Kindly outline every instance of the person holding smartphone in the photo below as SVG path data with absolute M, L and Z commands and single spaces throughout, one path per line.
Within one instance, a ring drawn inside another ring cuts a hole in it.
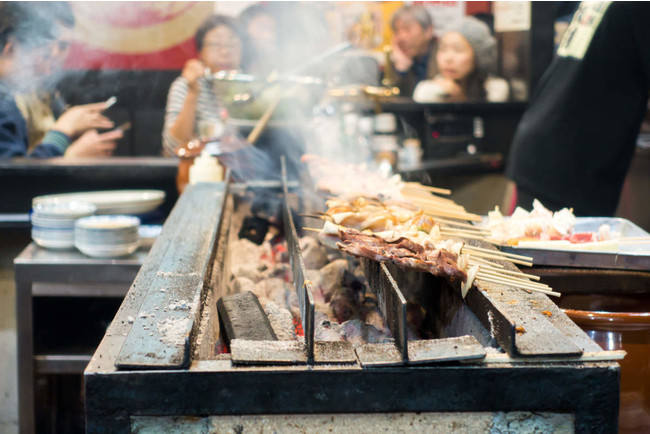
M 120 129 L 101 133 L 96 130 L 111 128 L 115 125 L 101 113 L 109 106 L 103 102 L 75 106 L 65 110 L 65 104 L 55 87 L 67 54 L 75 21 L 69 4 L 65 2 L 34 2 L 20 5 L 8 3 L 3 6 L 1 30 L 3 51 L 0 57 L 4 66 L 0 72 L 2 97 L 0 118 L 3 126 L 0 136 L 0 157 L 46 157 L 63 156 L 68 158 L 110 157 L 123 133 Z M 24 123 L 26 132 L 20 127 Z

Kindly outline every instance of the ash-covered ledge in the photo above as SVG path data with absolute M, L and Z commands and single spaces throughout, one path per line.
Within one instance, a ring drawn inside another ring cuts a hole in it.
M 141 270 L 116 316 L 117 327 L 111 326 L 107 334 L 116 333 L 126 335 L 114 365 L 121 369 L 180 369 L 190 367 L 191 336 L 199 321 L 202 294 L 212 265 L 221 213 L 226 195 L 226 188 L 224 182 L 192 186 L 187 189 L 173 210 L 147 260 L 148 267 Z M 121 328 L 121 333 L 115 330 Z

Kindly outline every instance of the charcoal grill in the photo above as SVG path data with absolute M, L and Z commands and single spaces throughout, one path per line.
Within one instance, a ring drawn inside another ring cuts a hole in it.
M 306 342 L 289 345 L 263 341 L 249 345 L 266 345 L 265 362 L 246 355 L 247 342 L 236 343 L 244 353 L 215 354 L 215 345 L 219 332 L 216 301 L 226 293 L 230 267 L 229 242 L 237 235 L 236 224 L 241 217 L 235 205 L 249 186 L 221 183 L 189 186 L 181 196 L 85 372 L 87 432 L 143 432 L 152 427 L 183 431 L 272 427 L 278 431 L 311 429 L 325 422 L 328 428 L 366 430 L 412 427 L 471 430 L 504 429 L 514 422 L 550 429 L 567 429 L 579 432 L 616 432 L 617 423 L 620 368 L 545 296 L 498 285 L 478 285 L 463 302 L 456 289 L 428 275 L 409 273 L 371 261 L 364 261 L 364 270 L 393 334 L 395 344 L 369 344 L 357 349 L 313 342 L 313 299 L 302 261 L 287 199 L 283 205 L 285 234 L 291 255 L 294 284 L 299 297 Z M 419 294 L 432 296 L 439 307 L 437 339 L 407 342 L 404 332 L 406 298 Z M 264 193 L 291 196 L 287 186 L 270 184 Z

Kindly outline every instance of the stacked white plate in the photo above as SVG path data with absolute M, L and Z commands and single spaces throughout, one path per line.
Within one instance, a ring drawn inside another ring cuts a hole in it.
M 50 249 L 69 249 L 74 247 L 74 235 L 75 223 L 77 219 L 92 215 L 98 209 L 94 204 L 86 202 L 77 202 L 73 201 L 64 203 L 36 204 L 33 209 L 31 217 L 32 225 L 32 237 L 35 242 L 42 247 Z
M 93 203 L 97 206 L 97 210 L 96 214 L 143 214 L 153 211 L 163 203 L 165 198 L 165 192 L 160 190 L 114 190 L 110 191 L 82 192 L 39 196 L 34 198 L 32 202 L 33 207 L 40 203 L 63 203 L 73 201 L 81 201 Z
M 138 230 L 140 225 L 140 221 L 137 217 L 122 215 L 114 215 L 109 216 L 93 216 L 80 219 L 75 223 L 74 238 L 74 245 L 83 253 L 92 257 L 105 258 L 125 256 L 134 252 L 138 249 L 140 242 Z

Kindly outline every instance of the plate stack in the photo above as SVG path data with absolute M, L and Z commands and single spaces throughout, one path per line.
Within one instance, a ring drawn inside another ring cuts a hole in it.
M 76 222 L 74 232 L 75 246 L 83 253 L 91 257 L 106 258 L 124 256 L 132 253 L 136 251 L 140 245 L 140 241 L 138 232 L 140 221 L 137 217 L 122 215 L 117 215 L 113 216 L 93 216 L 80 219 Z
M 73 202 L 62 203 L 36 204 L 33 209 L 31 217 L 32 227 L 32 238 L 39 246 L 50 249 L 69 249 L 74 247 L 75 227 L 75 223 L 77 219 L 90 216 L 96 212 L 97 208 L 94 204 L 85 202 Z
M 38 196 L 33 199 L 32 204 L 34 206 L 41 203 L 62 203 L 74 201 L 78 201 L 91 202 L 97 206 L 97 215 L 130 214 L 144 214 L 153 211 L 161 205 L 165 199 L 165 192 L 160 190 L 113 190 L 109 191 L 83 192 Z

